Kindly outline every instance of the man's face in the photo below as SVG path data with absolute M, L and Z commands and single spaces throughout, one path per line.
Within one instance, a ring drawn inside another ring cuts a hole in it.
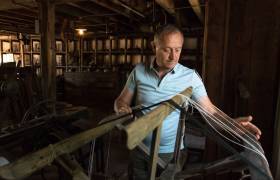
M 160 71 L 167 71 L 172 69 L 178 63 L 180 56 L 180 55 L 182 48 L 183 42 L 183 38 L 181 34 L 176 32 L 174 33 L 166 34 L 159 39 L 158 42 L 155 42 L 155 48 L 156 62 L 158 66 Z

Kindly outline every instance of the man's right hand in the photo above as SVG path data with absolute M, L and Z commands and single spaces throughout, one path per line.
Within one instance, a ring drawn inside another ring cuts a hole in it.
M 118 107 L 118 112 L 116 113 L 132 113 L 132 111 L 131 107 L 130 107 L 126 105 L 123 105 Z

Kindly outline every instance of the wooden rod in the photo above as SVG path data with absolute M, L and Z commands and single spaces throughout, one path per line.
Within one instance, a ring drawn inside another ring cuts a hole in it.
M 125 131 L 127 136 L 127 146 L 130 150 L 131 149 L 135 148 L 147 135 L 160 125 L 167 115 L 168 115 L 175 109 L 171 105 L 167 103 L 163 103 L 163 104 L 159 106 L 134 122 L 125 127 Z M 177 95 L 170 99 L 179 105 L 181 105 L 184 103 L 184 99 L 181 95 Z M 182 94 L 189 97 L 190 97 L 192 93 L 192 88 L 190 87 L 180 93 Z
M 95 128 L 86 131 L 78 134 L 54 144 L 52 144 L 38 151 L 23 157 L 10 164 L 0 167 L 0 179 L 6 179 L 10 180 L 17 179 L 22 179 L 28 176 L 47 165 L 52 163 L 54 159 L 64 154 L 70 153 L 83 146 L 99 136 L 101 136 L 114 128 L 118 124 L 132 118 L 129 116 L 125 117 L 115 121 L 110 122 Z

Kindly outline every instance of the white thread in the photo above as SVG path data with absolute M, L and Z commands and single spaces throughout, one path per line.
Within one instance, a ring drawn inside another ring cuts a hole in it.
M 234 129 L 222 122 L 222 120 L 227 122 L 229 123 L 236 129 L 241 133 L 248 137 L 251 141 L 259 147 L 261 146 L 256 142 L 256 140 L 251 138 L 247 133 L 249 133 L 252 137 L 253 135 L 248 130 L 241 126 L 232 119 L 224 114 L 223 112 L 216 107 L 215 108 L 217 109 L 214 109 L 216 112 L 221 118 L 221 120 L 214 116 L 197 103 L 189 98 L 189 97 L 182 94 L 177 94 L 186 98 L 187 101 L 198 110 L 206 121 L 219 135 L 233 143 L 238 145 L 251 151 L 254 152 L 263 158 L 267 164 L 268 165 L 267 159 L 266 159 L 264 154 L 255 146 L 246 139 L 236 132 L 235 133 Z M 238 139 L 234 136 L 236 136 L 241 139 L 245 142 L 245 144 L 249 145 L 250 147 L 245 146 L 239 143 L 232 140 L 221 133 L 213 126 L 207 118 L 208 116 L 215 123 L 222 128 L 227 131 L 230 135 L 236 139 Z M 234 123 L 238 125 L 238 127 L 234 124 Z

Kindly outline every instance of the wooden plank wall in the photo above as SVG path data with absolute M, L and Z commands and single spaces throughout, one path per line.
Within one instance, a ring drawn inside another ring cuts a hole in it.
M 272 165 L 272 172 L 274 176 L 275 179 L 280 179 L 280 81 L 280 77 L 278 80 L 279 84 L 278 91 L 278 95 L 277 106 L 275 124 L 274 129 L 273 148 Z
M 272 158 L 272 148 L 278 83 L 279 71 L 279 65 L 278 61 L 279 51 L 279 20 L 280 15 L 278 11 L 279 3 L 277 0 L 269 0 L 265 2 L 253 0 L 231 0 L 227 1 L 213 0 L 209 0 L 205 35 L 204 64 L 204 70 L 203 75 L 209 95 L 216 105 L 233 117 L 242 116 L 250 114 L 254 116 L 254 123 L 262 129 L 263 133 L 261 140 L 260 139 L 270 163 Z M 209 156 L 214 156 L 220 153 L 213 148 L 206 154 Z M 230 16 L 227 20 L 227 14 Z

